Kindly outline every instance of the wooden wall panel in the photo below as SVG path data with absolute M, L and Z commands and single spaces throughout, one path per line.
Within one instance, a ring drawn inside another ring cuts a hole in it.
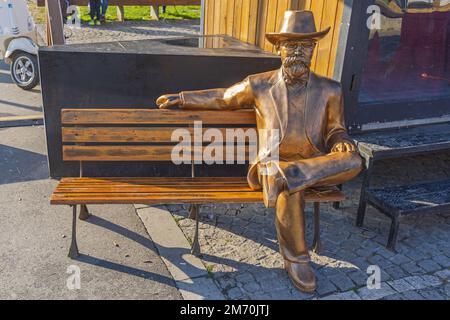
M 326 28 L 329 26 L 333 28 L 328 35 L 318 44 L 313 60 L 312 67 L 315 72 L 331 77 L 333 76 L 336 51 L 338 46 L 340 26 L 344 7 L 344 0 L 205 0 L 205 34 L 209 35 L 216 34 L 225 34 L 230 35 L 242 41 L 254 44 L 268 51 L 275 52 L 275 47 L 265 39 L 265 33 L 277 31 L 281 28 L 285 10 L 309 10 L 313 11 L 316 22 L 316 26 L 318 30 Z

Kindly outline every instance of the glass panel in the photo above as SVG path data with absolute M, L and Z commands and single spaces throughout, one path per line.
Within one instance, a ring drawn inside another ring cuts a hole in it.
M 362 76 L 362 82 L 359 100 L 361 104 L 369 103 L 418 101 L 450 98 L 450 0 L 416 0 L 412 1 L 402 0 L 377 0 L 376 2 L 381 9 L 380 30 L 371 29 L 368 54 Z

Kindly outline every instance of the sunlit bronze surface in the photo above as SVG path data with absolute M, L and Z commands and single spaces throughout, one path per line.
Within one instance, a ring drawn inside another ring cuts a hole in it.
M 304 291 L 311 291 L 315 289 L 315 277 L 309 264 L 310 260 L 305 238 L 304 191 L 308 187 L 340 184 L 354 177 L 360 172 L 362 162 L 354 143 L 348 136 L 344 122 L 342 89 L 339 83 L 311 72 L 309 68 L 317 40 L 325 36 L 328 31 L 316 32 L 313 16 L 310 11 L 287 11 L 282 32 L 268 35 L 268 39 L 276 45 L 283 63 L 281 69 L 249 76 L 241 82 L 229 88 L 182 92 L 178 94 L 171 94 L 160 97 L 157 102 L 161 109 L 177 106 L 183 109 L 196 110 L 232 110 L 255 107 L 258 129 L 270 129 L 270 133 L 279 132 L 278 143 L 271 144 L 272 138 L 259 136 L 259 158 L 252 162 L 248 174 L 248 183 L 254 189 L 263 189 L 265 204 L 271 207 L 276 205 L 276 224 L 281 254 L 285 260 L 285 266 L 296 287 Z M 276 175 L 262 176 L 260 169 L 265 166 L 276 166 Z M 279 151 L 279 161 L 272 162 L 267 159 L 277 147 Z

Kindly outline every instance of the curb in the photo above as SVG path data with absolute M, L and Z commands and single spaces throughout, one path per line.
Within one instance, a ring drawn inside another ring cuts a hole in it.
M 174 280 L 184 300 L 225 300 L 224 296 L 208 273 L 207 269 L 200 259 L 191 254 L 190 249 L 190 245 L 184 234 L 175 221 L 171 213 L 167 210 L 157 207 L 152 207 L 144 205 L 134 205 L 137 214 L 143 223 L 150 237 L 154 243 L 160 256 Z
M 41 113 L 37 115 L 25 116 L 16 116 L 4 117 L 0 117 L 0 128 L 11 127 L 30 126 L 39 125 L 43 125 L 44 123 L 44 117 Z

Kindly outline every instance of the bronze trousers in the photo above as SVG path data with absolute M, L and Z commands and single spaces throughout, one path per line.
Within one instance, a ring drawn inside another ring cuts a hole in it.
M 341 184 L 355 177 L 361 170 L 361 159 L 358 154 L 348 154 L 332 154 L 313 159 L 286 162 L 280 161 L 280 168 L 285 170 L 284 174 L 288 179 L 288 190 L 281 193 L 278 197 L 276 207 L 276 227 L 280 250 L 284 259 L 294 262 L 301 262 L 310 261 L 306 239 L 306 231 L 305 210 L 304 190 L 309 187 L 314 187 L 336 185 Z M 316 176 L 311 174 L 316 172 Z M 306 182 L 304 177 L 308 177 Z

